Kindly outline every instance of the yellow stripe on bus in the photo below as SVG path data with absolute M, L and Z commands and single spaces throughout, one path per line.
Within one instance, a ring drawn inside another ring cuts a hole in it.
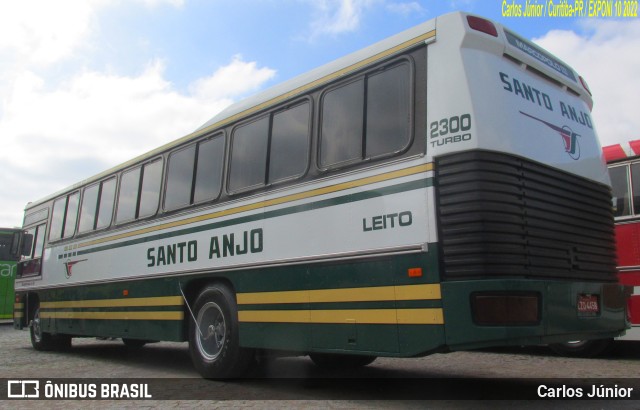
M 69 301 L 40 302 L 40 308 L 45 309 L 76 308 L 120 307 L 134 307 L 157 306 L 180 306 L 183 304 L 183 300 L 181 296 L 167 296 L 163 297 L 134 298 L 110 299 L 86 300 Z
M 257 304 L 322 303 L 337 302 L 393 301 L 398 300 L 441 300 L 440 284 L 421 284 L 419 285 L 391 286 L 360 288 L 328 289 L 314 290 L 238 293 L 237 300 L 238 305 Z
M 122 312 L 107 312 L 103 311 L 97 312 L 79 312 L 57 311 L 52 311 L 48 312 L 41 312 L 39 316 L 43 319 L 79 319 L 102 320 L 184 320 L 184 313 L 180 311 L 162 312 L 164 311 Z
M 173 222 L 158 225 L 134 231 L 111 236 L 79 244 L 77 248 L 82 248 L 103 243 L 109 242 L 167 229 L 218 218 L 286 203 L 350 189 L 385 181 L 430 171 L 434 169 L 433 163 L 428 163 L 399 170 L 346 182 L 295 194 L 286 195 L 281 197 L 240 206 L 199 216 L 188 218 Z
M 439 308 L 417 308 L 415 309 L 360 309 L 338 310 L 294 310 L 238 311 L 238 317 L 240 322 L 246 323 L 250 322 L 269 323 L 298 323 L 321 324 L 344 324 L 348 323 L 365 324 L 398 324 L 407 325 L 412 324 L 421 325 L 439 325 L 444 324 L 443 310 Z

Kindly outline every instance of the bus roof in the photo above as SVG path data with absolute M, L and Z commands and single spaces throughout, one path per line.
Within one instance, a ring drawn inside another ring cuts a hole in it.
M 603 147 L 603 152 L 606 162 L 608 163 L 619 160 L 627 159 L 633 157 L 640 156 L 640 140 L 632 140 L 627 142 L 607 146 Z

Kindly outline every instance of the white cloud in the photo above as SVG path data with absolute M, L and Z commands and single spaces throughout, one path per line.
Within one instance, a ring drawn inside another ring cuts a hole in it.
M 578 34 L 573 31 L 557 30 L 551 31 L 541 38 L 534 40 L 539 44 L 571 65 L 588 83 L 594 97 L 593 117 L 603 146 L 640 138 L 640 115 L 638 115 L 638 93 L 640 89 L 640 55 L 638 48 L 640 41 L 640 21 L 614 21 L 590 20 L 583 23 L 586 34 Z
M 27 0 L 13 1 L 9 0 L 0 3 L 0 56 L 7 61 L 9 55 L 14 64 L 36 64 L 42 66 L 49 65 L 69 57 L 76 51 L 84 46 L 95 24 L 96 17 L 100 10 L 106 7 L 118 5 L 125 2 L 121 0 L 66 0 L 62 1 L 42 0 Z M 157 7 L 164 4 L 177 8 L 181 8 L 185 0 L 135 0 L 149 8 Z
M 227 98 L 241 97 L 247 93 L 258 90 L 265 82 L 273 78 L 276 71 L 268 68 L 258 68 L 256 62 L 243 62 L 241 55 L 235 55 L 231 63 L 218 69 L 210 76 L 195 81 L 190 87 L 190 91 L 197 97 L 202 99 L 217 100 Z M 244 81 L 236 81 L 241 77 Z
M 21 224 L 24 205 L 177 138 L 184 136 L 241 96 L 260 87 L 274 76 L 275 71 L 235 56 L 230 63 L 203 78 L 194 80 L 186 92 L 179 92 L 165 76 L 165 63 L 160 60 L 152 61 L 136 75 L 120 75 L 113 68 L 108 72 L 92 71 L 74 66 L 74 61 L 88 61 L 99 44 L 99 14 L 109 7 L 130 7 L 131 3 L 123 0 L 22 0 L 0 2 L 0 138 L 3 148 L 0 152 L 0 187 L 2 194 L 0 209 L 0 226 L 15 226 Z M 185 0 L 135 0 L 138 4 L 149 9 L 165 6 L 182 9 Z M 55 73 L 57 80 L 51 78 L 48 73 Z
M 403 2 L 384 0 L 312 0 L 308 1 L 313 10 L 313 16 L 310 25 L 310 33 L 308 40 L 313 41 L 323 35 L 336 36 L 344 33 L 353 32 L 359 29 L 364 14 L 375 7 L 383 7 L 388 12 L 405 16 L 412 14 L 423 14 L 427 12 L 418 1 Z
M 415 1 L 410 2 L 391 2 L 386 5 L 387 10 L 393 13 L 402 15 L 407 16 L 414 14 L 422 15 L 426 13 L 426 9 L 422 5 Z
M 0 131 L 4 149 L 0 151 L 0 162 L 4 167 L 0 176 L 3 198 L 0 214 L 0 225 L 20 225 L 22 209 L 26 203 L 40 198 L 189 133 L 232 102 L 237 97 L 260 87 L 275 75 L 275 71 L 244 60 L 236 55 L 229 64 L 216 70 L 212 75 L 192 82 L 188 94 L 178 92 L 165 77 L 163 62 L 153 61 L 140 75 L 128 77 L 98 72 L 82 72 L 54 89 L 47 87 L 46 79 L 31 71 L 26 71 L 15 78 L 8 94 L 4 96 L 0 119 Z
M 49 64 L 69 56 L 73 50 L 78 48 L 90 29 L 90 25 L 96 9 L 106 3 L 102 0 L 34 1 L 25 0 L 4 2 L 0 7 L 0 51 L 13 53 L 13 58 L 22 61 L 39 64 Z
M 315 10 L 315 16 L 311 24 L 311 34 L 310 39 L 312 40 L 321 35 L 336 35 L 341 33 L 354 31 L 359 27 L 362 15 L 366 8 L 370 7 L 377 0 L 315 0 L 317 1 L 310 1 Z
M 146 6 L 151 8 L 160 6 L 160 5 L 164 4 L 168 4 L 176 8 L 181 8 L 183 7 L 186 0 L 136 0 L 142 3 Z

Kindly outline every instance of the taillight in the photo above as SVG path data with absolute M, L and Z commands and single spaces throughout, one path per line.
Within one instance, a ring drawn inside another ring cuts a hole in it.
M 592 94 L 588 86 L 588 85 L 584 79 L 580 76 L 579 75 L 579 79 L 584 89 L 588 92 L 591 97 L 592 95 Z
M 467 16 L 467 20 L 470 28 L 490 35 L 495 37 L 499 37 L 498 36 L 497 30 L 494 24 L 490 21 L 479 17 L 473 16 Z

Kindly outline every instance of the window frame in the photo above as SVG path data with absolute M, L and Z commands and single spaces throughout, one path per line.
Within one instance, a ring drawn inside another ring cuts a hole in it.
M 233 126 L 230 133 L 228 155 L 227 160 L 225 184 L 227 195 L 232 196 L 280 185 L 304 178 L 308 173 L 311 166 L 311 157 L 314 126 L 314 100 L 308 95 L 274 107 L 266 111 L 258 113 Z M 273 116 L 295 108 L 308 103 L 308 120 L 306 136 L 306 154 L 304 157 L 306 163 L 301 173 L 273 181 L 269 181 L 269 173 L 271 157 L 271 149 L 273 129 Z M 266 118 L 268 123 L 267 148 L 263 182 L 249 186 L 236 189 L 231 189 L 231 169 L 233 162 L 233 155 L 235 134 L 238 129 L 249 124 L 265 119 Z
M 105 230 L 111 227 L 114 222 L 114 211 L 116 207 L 116 202 L 118 191 L 118 174 L 114 175 L 111 175 L 102 179 L 87 185 L 82 188 L 82 195 L 79 208 L 77 235 L 86 235 L 95 232 Z M 113 180 L 115 182 L 116 186 L 114 190 L 114 195 L 109 222 L 107 225 L 100 227 L 97 226 L 100 214 L 100 206 L 102 201 L 105 183 Z M 96 186 L 98 190 L 96 198 L 95 208 L 93 214 L 93 222 L 90 229 L 82 231 L 80 229 L 81 221 L 85 212 L 82 212 L 87 190 Z
M 196 206 L 217 201 L 220 199 L 224 189 L 226 167 L 227 161 L 226 162 L 227 146 L 227 136 L 226 131 L 220 130 L 197 142 L 197 148 L 194 166 L 194 175 L 192 191 L 192 202 L 190 206 Z M 200 144 L 212 141 L 217 138 L 222 138 L 222 150 L 219 167 L 220 175 L 218 192 L 211 198 L 209 198 L 199 201 L 195 201 L 195 193 L 198 173 L 197 172 L 198 164 L 199 160 L 198 156 L 200 152 Z
M 407 152 L 414 143 L 415 135 L 416 83 L 415 62 L 412 56 L 407 54 L 383 62 L 341 81 L 334 83 L 323 89 L 318 100 L 317 150 L 315 159 L 318 169 L 324 173 L 347 168 L 397 156 Z M 368 78 L 405 64 L 409 67 L 409 100 L 408 137 L 405 145 L 395 151 L 367 157 L 366 149 L 367 125 L 366 117 L 367 113 Z M 362 148 L 360 158 L 346 160 L 327 165 L 322 163 L 322 132 L 324 105 L 325 97 L 331 92 L 361 80 L 364 82 L 363 93 L 362 122 L 363 126 L 360 144 Z
M 52 210 L 50 220 L 48 226 L 50 231 L 45 236 L 49 242 L 53 243 L 69 239 L 74 237 L 78 234 L 77 230 L 79 221 L 81 198 L 81 190 L 77 189 L 54 199 L 52 202 Z M 78 201 L 75 213 L 75 218 L 73 230 L 69 235 L 65 235 L 67 228 L 67 221 L 69 210 L 69 206 L 70 198 L 76 194 L 78 197 Z M 52 238 L 54 224 L 53 223 L 53 219 L 56 215 L 54 211 L 56 203 L 60 201 L 64 201 L 62 221 L 60 228 L 59 236 Z
M 623 162 L 616 162 L 607 164 L 607 171 L 611 177 L 610 170 L 614 168 L 624 168 L 624 174 L 626 177 L 626 186 L 629 197 L 628 199 L 629 213 L 625 215 L 617 216 L 614 215 L 615 222 L 626 222 L 638 219 L 640 218 L 640 203 L 638 203 L 635 199 L 636 194 L 640 199 L 640 192 L 634 189 L 634 175 L 632 169 L 634 165 L 640 166 L 640 161 L 637 157 L 632 160 L 628 160 Z M 637 176 L 640 180 L 640 171 Z M 612 204 L 612 213 L 613 211 L 613 202 Z M 612 180 L 612 188 L 613 186 L 613 178 Z M 638 182 L 640 186 L 640 181 L 638 181 Z
M 163 213 L 171 213 L 183 210 L 192 207 L 214 202 L 218 200 L 221 196 L 223 191 L 225 167 L 226 161 L 226 146 L 227 140 L 225 130 L 220 130 L 210 134 L 204 138 L 198 140 L 175 148 L 168 153 L 165 169 L 165 174 L 163 180 L 161 205 Z M 195 148 L 192 174 L 191 181 L 191 188 L 189 198 L 189 203 L 178 206 L 174 208 L 167 208 L 166 202 L 167 196 L 167 191 L 169 179 L 169 170 L 172 156 L 177 153 L 192 147 Z M 222 152 L 221 152 L 219 168 L 220 173 L 219 188 L 212 197 L 197 201 L 195 197 L 198 172 L 199 157 L 201 150 L 201 144 L 213 141 L 218 138 L 222 138 Z
M 115 203 L 112 216 L 112 221 L 111 225 L 116 226 L 122 226 L 131 223 L 156 217 L 159 212 L 162 200 L 162 195 L 164 188 L 163 184 L 165 171 L 165 162 L 163 156 L 155 156 L 135 165 L 119 171 L 117 177 L 117 188 L 115 196 Z M 144 179 L 145 168 L 150 165 L 160 161 L 160 177 L 158 193 L 158 199 L 155 207 L 153 213 L 142 217 L 139 216 L 142 196 L 142 190 Z M 127 173 L 135 170 L 139 168 L 139 174 L 137 184 L 137 193 L 135 201 L 134 217 L 122 221 L 118 221 L 118 213 L 120 209 L 120 196 L 122 189 L 123 176 Z
M 22 255 L 20 259 L 17 263 L 17 274 L 16 278 L 23 278 L 42 276 L 42 263 L 44 256 L 45 244 L 47 244 L 47 236 L 48 221 L 39 221 L 21 230 L 25 233 L 29 233 L 29 231 L 33 231 L 33 239 L 29 255 Z M 35 255 L 37 250 L 39 254 Z M 43 236 L 39 236 L 41 232 Z

